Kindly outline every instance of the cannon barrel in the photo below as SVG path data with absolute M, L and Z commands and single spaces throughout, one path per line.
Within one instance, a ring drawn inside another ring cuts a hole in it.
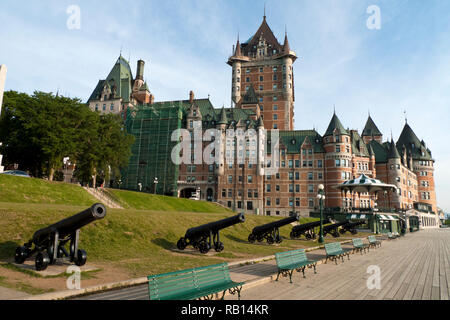
M 324 227 L 324 231 L 327 232 L 337 228 L 341 226 L 343 226 L 349 223 L 347 222 L 349 221 L 344 221 L 346 222 L 340 222 L 335 224 L 329 225 Z
M 52 225 L 45 228 L 39 230 L 34 234 L 32 238 L 32 242 L 38 246 L 42 246 L 46 242 L 51 241 L 50 237 L 53 233 L 58 232 L 60 238 L 63 238 L 74 233 L 78 230 L 94 221 L 102 219 L 106 216 L 106 207 L 102 204 L 98 203 L 87 209 L 75 215 L 60 221 Z
M 298 213 L 297 215 L 293 216 L 277 221 L 260 226 L 255 227 L 252 232 L 252 234 L 256 235 L 265 233 L 276 228 L 279 228 L 299 220 L 300 217 Z
M 193 237 L 197 237 L 210 234 L 210 232 L 216 233 L 220 230 L 227 228 L 236 224 L 245 222 L 245 216 L 242 212 L 241 214 L 218 221 L 209 223 L 204 225 L 192 228 L 187 230 L 185 237 L 188 239 Z
M 314 221 L 316 222 L 312 222 L 300 225 L 293 227 L 292 231 L 295 232 L 300 232 L 306 230 L 304 231 L 320 226 L 320 221 Z M 330 220 L 328 219 L 324 219 L 323 222 L 324 225 L 330 223 Z

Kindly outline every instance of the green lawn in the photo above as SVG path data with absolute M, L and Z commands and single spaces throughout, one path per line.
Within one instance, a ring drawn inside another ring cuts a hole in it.
M 120 203 L 124 208 L 141 210 L 164 211 L 191 212 L 216 213 L 228 213 L 232 211 L 212 203 L 201 201 L 195 201 L 186 199 L 182 199 L 164 196 L 160 196 L 151 194 L 121 190 L 113 189 L 105 189 L 105 191 L 109 193 L 113 199 Z
M 234 226 L 221 232 L 221 241 L 226 245 L 223 253 L 212 256 L 190 255 L 181 254 L 173 251 L 179 238 L 183 236 L 188 228 L 193 227 L 228 217 L 235 213 L 191 213 L 162 211 L 126 210 L 117 210 L 109 209 L 106 218 L 82 229 L 80 247 L 88 251 L 88 260 L 108 263 L 126 269 L 132 277 L 212 264 L 219 262 L 261 257 L 299 247 L 316 245 L 316 243 L 296 240 L 285 240 L 281 246 L 269 246 L 265 244 L 251 244 L 246 240 L 255 226 L 274 221 L 280 218 L 247 215 L 245 223 Z M 29 240 L 35 231 L 39 229 L 85 209 L 86 207 L 58 205 L 28 204 L 0 203 L 0 260 L 5 260 L 13 257 L 15 248 Z M 280 230 L 283 237 L 288 238 L 291 228 L 287 226 Z M 307 222 L 311 219 L 303 219 L 302 222 Z
M 27 203 L 59 204 L 70 205 L 91 205 L 97 201 L 82 188 L 76 185 L 57 182 L 50 182 L 40 179 L 19 177 L 0 174 L 0 202 Z
M 225 252 L 206 256 L 186 251 L 182 253 L 176 251 L 176 243 L 185 233 L 187 229 L 225 218 L 237 214 L 214 204 L 119 190 L 108 190 L 114 199 L 122 204 L 126 210 L 108 209 L 106 218 L 91 224 L 81 230 L 80 247 L 88 252 L 88 262 L 94 262 L 122 270 L 131 278 L 230 261 L 239 261 L 272 255 L 278 252 L 317 246 L 317 241 L 293 240 L 288 238 L 292 227 L 288 225 L 280 229 L 284 241 L 281 245 L 251 244 L 246 240 L 254 227 L 281 219 L 274 217 L 247 215 L 245 223 L 239 224 L 221 231 L 220 238 L 225 246 Z M 13 177 L 0 175 L 0 262 L 5 263 L 13 258 L 16 247 L 28 242 L 35 231 L 82 211 L 97 201 L 88 194 L 81 187 L 60 183 L 51 183 L 42 180 Z M 306 223 L 318 219 L 302 218 L 300 223 Z M 341 240 L 327 237 L 326 242 L 335 242 Z

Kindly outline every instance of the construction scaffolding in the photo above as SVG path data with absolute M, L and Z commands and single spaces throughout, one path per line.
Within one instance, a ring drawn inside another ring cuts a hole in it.
M 126 113 L 126 123 L 127 132 L 135 137 L 135 142 L 131 149 L 132 154 L 127 168 L 122 171 L 122 187 L 126 189 L 171 196 L 177 196 L 177 186 L 179 167 L 171 161 L 171 154 L 173 149 L 178 143 L 178 141 L 171 141 L 172 134 L 176 129 L 181 129 L 183 116 L 183 110 L 182 106 L 169 103 L 157 104 L 149 106 L 141 106 L 128 109 Z

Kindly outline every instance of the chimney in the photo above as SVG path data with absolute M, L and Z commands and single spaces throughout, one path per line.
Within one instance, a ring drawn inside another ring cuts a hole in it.
M 136 79 L 140 80 L 144 80 L 144 70 L 145 62 L 143 60 L 139 60 L 137 64 L 137 70 Z
M 191 105 L 194 101 L 195 96 L 193 91 L 190 91 L 189 96 L 189 101 Z

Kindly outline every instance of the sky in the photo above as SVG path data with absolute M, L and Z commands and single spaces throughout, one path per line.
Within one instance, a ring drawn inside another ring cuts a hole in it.
M 239 34 L 241 41 L 245 41 L 255 33 L 262 22 L 265 5 L 267 21 L 279 42 L 283 42 L 286 29 L 291 47 L 299 57 L 294 65 L 295 87 L 295 129 L 317 129 L 321 135 L 325 132 L 334 110 L 346 128 L 362 130 L 370 114 L 386 139 L 398 139 L 406 119 L 418 137 L 426 142 L 436 160 L 435 177 L 438 205 L 450 213 L 450 150 L 447 146 L 450 114 L 450 1 L 442 0 L 251 0 L 167 0 L 163 1 L 137 0 L 132 1 L 108 0 L 47 0 L 22 2 L 11 0 L 1 0 L 0 5 L 0 63 L 9 67 L 5 89 L 31 93 L 35 90 L 58 93 L 87 101 L 99 79 L 105 79 L 120 53 L 130 62 L 134 74 L 138 59 L 146 61 L 145 78 L 157 101 L 188 99 L 190 90 L 194 91 L 197 98 L 210 98 L 215 107 L 230 106 L 231 96 L 231 68 L 226 63 Z M 70 10 L 74 5 L 79 9 L 79 15 Z M 380 14 L 375 16 L 374 5 Z

